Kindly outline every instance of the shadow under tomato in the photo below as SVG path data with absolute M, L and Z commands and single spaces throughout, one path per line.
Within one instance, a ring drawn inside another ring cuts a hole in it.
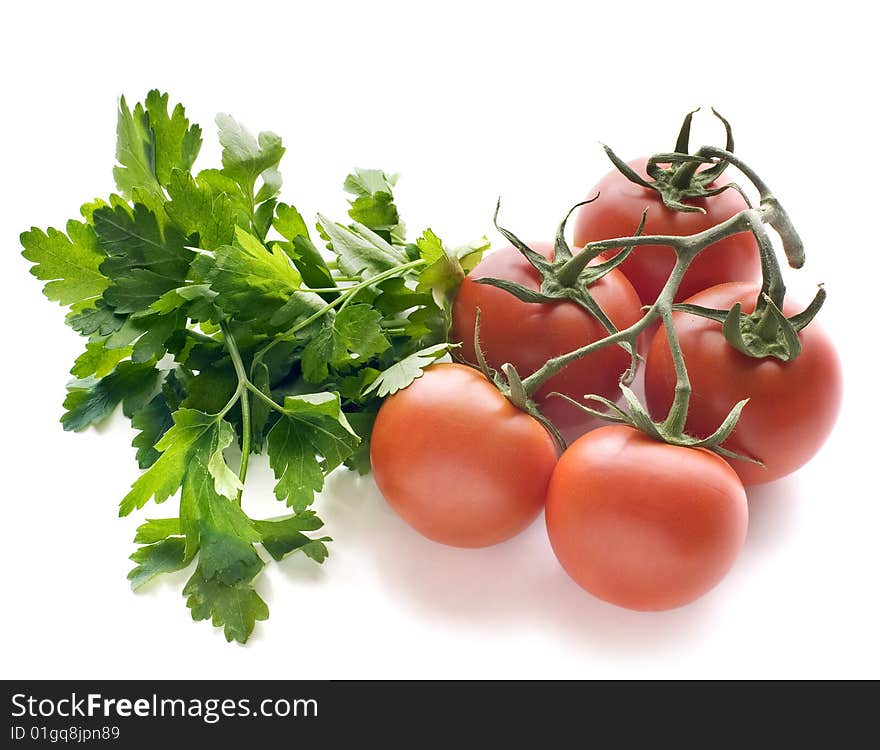
M 384 584 L 416 611 L 477 630 L 502 628 L 511 632 L 543 630 L 553 636 L 632 654 L 659 651 L 686 645 L 699 632 L 712 626 L 717 591 L 686 607 L 667 612 L 651 613 L 635 612 L 612 606 L 588 594 L 575 584 L 560 567 L 550 547 L 542 517 L 516 538 L 487 549 L 460 549 L 438 544 L 420 536 L 392 512 L 369 477 L 359 478 L 351 472 L 338 472 L 332 476 L 321 505 L 328 533 L 360 559 L 369 561 Z
M 800 490 L 800 480 L 796 473 L 769 483 L 746 488 L 749 502 L 749 529 L 743 557 L 762 556 L 780 545 L 787 537 L 796 524 L 799 510 L 805 493 Z

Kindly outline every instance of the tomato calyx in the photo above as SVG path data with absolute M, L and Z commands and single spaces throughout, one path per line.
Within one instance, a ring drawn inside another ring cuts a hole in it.
M 523 256 L 538 273 L 540 280 L 540 286 L 538 291 L 508 280 L 486 277 L 474 280 L 478 283 L 486 284 L 502 288 L 525 302 L 549 302 L 568 299 L 580 302 L 593 311 L 595 304 L 587 289 L 621 264 L 633 250 L 632 246 L 623 247 L 611 258 L 595 265 L 588 264 L 602 253 L 585 250 L 575 256 L 565 237 L 565 231 L 568 219 L 577 208 L 595 201 L 599 198 L 598 194 L 592 198 L 578 203 L 571 207 L 558 226 L 554 243 L 554 257 L 551 261 L 531 248 L 511 231 L 498 224 L 498 214 L 500 210 L 500 199 L 496 206 L 493 222 L 496 228 Z M 645 220 L 644 214 L 634 236 L 639 236 L 644 228 Z
M 690 304 L 676 304 L 673 309 L 713 320 L 722 324 L 722 331 L 729 344 L 745 355 L 756 358 L 772 357 L 784 362 L 792 361 L 801 353 L 802 349 L 798 334 L 817 314 L 827 296 L 822 284 L 812 301 L 802 312 L 787 318 L 769 295 L 760 293 L 754 313 L 743 315 L 739 301 L 729 310 L 721 310 Z
M 710 197 L 730 189 L 737 190 L 750 208 L 752 204 L 738 184 L 732 182 L 714 186 L 715 182 L 729 165 L 728 161 L 708 158 L 700 153 L 689 154 L 690 130 L 693 116 L 699 109 L 690 112 L 685 116 L 673 152 L 656 154 L 649 158 L 646 167 L 648 179 L 643 177 L 613 152 L 609 146 L 601 144 L 607 155 L 617 169 L 630 181 L 658 193 L 666 207 L 674 211 L 706 213 L 704 208 L 683 201 Z M 731 126 L 725 118 L 712 108 L 713 115 L 720 120 L 725 129 L 726 137 L 725 151 L 732 152 L 734 144 Z M 712 165 L 705 169 L 699 169 L 704 165 Z
M 618 332 L 616 327 L 589 291 L 589 287 L 619 266 L 633 250 L 633 245 L 622 246 L 610 259 L 590 265 L 602 252 L 587 250 L 574 254 L 565 237 L 566 224 L 572 213 L 581 206 L 597 200 L 598 195 L 590 199 L 577 203 L 566 213 L 558 226 L 555 238 L 553 261 L 548 259 L 530 247 L 511 231 L 498 224 L 498 215 L 500 208 L 500 198 L 496 206 L 493 222 L 496 228 L 523 256 L 540 276 L 539 290 L 535 290 L 510 280 L 490 277 L 474 278 L 474 282 L 499 288 L 528 303 L 554 303 L 562 301 L 571 301 L 586 309 L 605 329 L 610 335 Z M 638 355 L 630 340 L 618 343 L 631 358 L 631 364 L 624 376 L 623 382 L 630 383 L 635 375 Z M 633 237 L 641 236 L 645 225 L 647 210 L 643 215 Z
M 678 419 L 680 411 L 674 403 L 666 420 L 658 422 L 652 420 L 646 408 L 642 405 L 637 396 L 628 386 L 621 384 L 620 387 L 624 397 L 624 407 L 602 396 L 591 394 L 584 397 L 584 402 L 595 401 L 605 406 L 609 411 L 602 411 L 592 408 L 565 395 L 555 392 L 550 395 L 562 398 L 591 415 L 607 422 L 629 426 L 642 432 L 655 440 L 679 447 L 692 448 L 704 448 L 724 457 L 741 460 L 760 465 L 764 464 L 757 458 L 732 451 L 723 447 L 723 443 L 731 436 L 736 427 L 743 409 L 748 404 L 748 399 L 740 400 L 731 410 L 716 430 L 709 437 L 699 438 L 685 433 L 682 428 L 684 421 Z M 686 406 L 683 412 L 686 418 Z

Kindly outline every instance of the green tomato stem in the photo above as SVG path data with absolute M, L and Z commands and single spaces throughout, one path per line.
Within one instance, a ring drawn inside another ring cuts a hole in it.
M 716 226 L 697 234 L 689 236 L 647 235 L 610 239 L 589 243 L 583 252 L 601 252 L 623 246 L 664 245 L 672 247 L 677 256 L 677 261 L 658 298 L 641 319 L 627 328 L 573 351 L 548 360 L 540 369 L 523 379 L 523 386 L 530 397 L 548 380 L 569 364 L 605 347 L 627 341 L 635 348 L 638 335 L 667 310 L 671 313 L 673 303 L 682 279 L 692 260 L 705 248 L 725 237 L 752 229 L 750 213 L 760 209 L 747 209 Z
M 691 391 L 691 386 L 679 339 L 674 326 L 671 309 L 665 307 L 661 312 L 661 317 L 667 337 L 676 375 L 676 382 L 673 401 L 664 423 L 664 431 L 676 436 L 683 434 L 688 413 Z
M 587 262 L 581 258 L 592 258 L 605 251 L 628 246 L 663 245 L 671 247 L 676 255 L 675 265 L 657 299 L 647 310 L 641 319 L 629 327 L 565 354 L 550 359 L 540 368 L 518 383 L 519 389 L 529 398 L 558 372 L 571 363 L 606 347 L 618 344 L 628 344 L 634 352 L 639 334 L 658 318 L 662 321 L 668 339 L 676 376 L 674 398 L 664 422 L 656 425 L 657 432 L 670 440 L 683 439 L 691 393 L 691 385 L 672 315 L 675 298 L 683 278 L 692 261 L 706 248 L 723 239 L 738 233 L 751 232 L 756 239 L 760 252 L 764 284 L 757 304 L 767 306 L 768 312 L 761 320 L 768 327 L 777 325 L 777 320 L 765 299 L 780 308 L 786 291 L 780 267 L 764 224 L 769 223 L 781 233 L 786 230 L 787 252 L 793 249 L 795 260 L 798 259 L 800 240 L 793 228 L 786 229 L 787 215 L 762 181 L 736 157 L 722 149 L 701 149 L 700 154 L 708 154 L 730 161 L 754 182 L 761 195 L 760 208 L 748 208 L 713 227 L 691 236 L 645 235 L 610 239 L 589 243 L 582 252 L 566 263 L 566 270 L 583 269 Z M 781 231 L 773 222 L 780 222 Z
M 683 189 L 687 188 L 690 184 L 700 165 L 699 161 L 694 160 L 692 161 L 686 161 L 677 167 L 671 181 L 672 185 L 678 188 Z
M 574 255 L 561 266 L 556 274 L 559 281 L 563 286 L 574 287 L 580 275 L 586 267 L 593 259 L 599 255 L 601 251 L 594 252 L 585 248 L 581 252 Z

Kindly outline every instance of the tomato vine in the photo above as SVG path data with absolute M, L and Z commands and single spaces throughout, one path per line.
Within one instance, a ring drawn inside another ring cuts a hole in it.
M 787 319 L 781 311 L 786 289 L 767 226 L 777 231 L 790 267 L 799 268 L 804 264 L 804 245 L 786 210 L 758 174 L 730 150 L 732 146 L 729 124 L 721 116 L 728 134 L 727 148 L 703 146 L 694 154 L 687 154 L 691 112 L 685 120 L 675 153 L 654 155 L 649 164 L 671 163 L 675 166 L 665 173 L 650 167 L 662 186 L 639 179 L 640 184 L 667 192 L 666 184 L 684 186 L 683 174 L 705 176 L 697 181 L 703 196 L 717 194 L 706 175 L 717 177 L 729 164 L 737 168 L 757 190 L 760 201 L 713 227 L 691 235 L 643 234 L 644 218 L 634 235 L 589 242 L 580 253 L 573 254 L 564 237 L 565 222 L 578 204 L 566 214 L 556 236 L 556 260 L 552 263 L 532 251 L 510 231 L 498 228 L 544 276 L 540 295 L 495 278 L 479 281 L 500 287 L 524 300 L 538 303 L 557 298 L 575 299 L 604 323 L 608 336 L 548 360 L 542 367 L 523 377 L 508 363 L 492 376 L 498 387 L 519 407 L 540 418 L 539 410 L 530 399 L 543 384 L 571 363 L 612 345 L 624 346 L 631 355 L 632 365 L 619 380 L 624 399 L 624 407 L 600 395 L 586 394 L 583 401 L 601 403 L 608 411 L 599 410 L 557 393 L 594 416 L 615 423 L 628 424 L 664 442 L 685 447 L 705 447 L 723 456 L 758 462 L 760 458 L 734 453 L 721 445 L 731 436 L 747 400 L 738 401 L 714 432 L 707 437 L 694 437 L 684 431 L 691 394 L 691 385 L 672 317 L 674 311 L 682 311 L 720 321 L 729 343 L 747 356 L 792 361 L 800 352 L 798 333 L 815 317 L 827 295 L 821 284 L 813 300 L 802 312 Z M 753 313 L 744 316 L 738 303 L 728 311 L 674 303 L 685 272 L 697 256 L 722 239 L 745 232 L 753 234 L 759 249 L 763 282 Z M 616 267 L 631 253 L 646 245 L 665 245 L 675 252 L 675 263 L 659 295 L 636 323 L 617 331 L 587 290 L 599 272 Z M 657 320 L 663 325 L 669 343 L 676 374 L 675 396 L 664 420 L 654 422 L 630 387 L 638 365 L 637 344 L 639 335 Z M 678 206 L 680 199 L 694 196 L 679 191 L 677 198 L 669 198 L 668 205 L 677 210 L 693 210 L 686 205 Z M 617 253 L 600 265 L 588 266 L 592 261 L 616 249 Z M 616 157 L 611 158 L 618 167 L 629 169 Z

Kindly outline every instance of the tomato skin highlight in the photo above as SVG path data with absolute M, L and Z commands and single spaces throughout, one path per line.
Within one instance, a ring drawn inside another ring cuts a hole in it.
M 585 590 L 606 601 L 632 610 L 653 611 L 672 609 L 687 604 L 711 590 L 727 573 L 743 547 L 748 523 L 748 509 L 745 491 L 734 471 L 721 459 L 707 450 L 676 447 L 655 440 L 628 426 L 612 425 L 595 430 L 570 445 L 559 460 L 548 489 L 546 524 L 553 550 L 566 572 Z
M 614 168 L 590 191 L 590 196 L 600 195 L 597 200 L 581 207 L 577 214 L 574 232 L 574 243 L 580 247 L 597 240 L 631 236 L 638 225 L 644 210 L 648 209 L 644 233 L 681 236 L 694 234 L 715 226 L 748 207 L 742 197 L 732 188 L 710 198 L 690 199 L 686 202 L 705 209 L 706 213 L 675 211 L 665 207 L 658 192 L 631 182 Z M 685 273 L 675 301 L 680 301 L 705 288 L 729 281 L 754 280 L 760 276 L 760 261 L 756 241 L 750 233 L 739 233 L 728 237 L 711 246 L 696 258 Z M 645 305 L 655 301 L 671 273 L 675 260 L 674 250 L 667 246 L 648 245 L 637 247 L 619 267 L 630 281 Z M 646 177 L 647 157 L 628 162 L 642 177 Z M 713 184 L 722 185 L 731 181 L 723 175 Z
M 674 320 L 692 386 L 692 395 L 686 429 L 687 433 L 702 437 L 712 433 L 737 401 L 749 398 L 734 432 L 724 445 L 728 449 L 763 460 L 766 468 L 747 462 L 731 459 L 730 463 L 746 485 L 765 483 L 790 474 L 812 458 L 828 437 L 837 418 L 842 398 L 842 371 L 838 355 L 831 340 L 815 320 L 799 333 L 803 352 L 791 362 L 785 362 L 772 358 L 758 359 L 743 354 L 728 344 L 717 322 L 684 313 L 674 313 Z M 665 415 L 673 396 L 675 376 L 667 339 L 660 329 L 651 344 L 645 367 L 646 404 L 654 420 Z M 718 285 L 689 298 L 688 303 L 728 310 L 738 300 L 745 314 L 754 311 L 759 285 L 741 282 Z M 783 310 L 787 317 L 803 309 L 786 299 Z
M 508 246 L 488 254 L 463 281 L 453 305 L 451 340 L 461 343 L 460 355 L 469 362 L 476 362 L 473 338 L 477 309 L 480 309 L 480 342 L 488 364 L 497 370 L 505 363 L 513 363 L 522 378 L 540 368 L 550 358 L 571 351 L 608 335 L 603 326 L 586 310 L 574 302 L 564 301 L 543 304 L 523 302 L 504 290 L 475 282 L 476 278 L 491 277 L 507 279 L 537 290 L 540 284 L 539 275 L 515 247 Z M 551 392 L 558 391 L 580 402 L 585 394 L 594 393 L 615 400 L 620 397 L 619 376 L 629 367 L 629 357 L 621 347 L 613 346 L 599 351 L 573 363 L 549 380 L 534 396 L 536 403 L 569 442 L 599 424 L 583 411 L 557 397 L 548 397 Z M 620 329 L 631 325 L 642 317 L 639 298 L 625 277 L 616 268 L 590 287 L 590 292 L 614 324 Z M 536 242 L 529 246 L 552 260 L 554 251 L 552 242 Z
M 524 530 L 538 516 L 546 499 L 546 489 L 557 458 L 557 446 L 542 424 L 512 405 L 479 371 L 463 365 L 439 363 L 428 367 L 421 378 L 386 399 L 379 411 L 371 438 L 371 464 L 377 485 L 389 504 L 410 526 L 431 540 L 458 547 L 486 547 L 506 540 Z

